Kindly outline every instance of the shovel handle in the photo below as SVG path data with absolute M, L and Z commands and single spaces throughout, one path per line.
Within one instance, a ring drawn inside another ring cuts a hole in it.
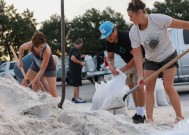
M 151 75 L 146 78 L 143 80 L 144 84 L 148 82 L 150 80 L 159 75 L 159 73 L 160 73 L 176 62 L 176 61 L 185 55 L 189 52 L 189 49 L 188 49 L 173 59 L 158 70 Z M 137 84 L 136 87 L 133 88 L 124 95 L 123 99 L 125 102 L 125 98 L 131 93 L 139 88 L 139 87 Z
M 150 80 L 155 77 L 159 75 L 159 73 L 160 73 L 166 69 L 173 64 L 179 59 L 189 52 L 189 49 L 188 49 L 173 59 L 162 67 L 151 75 L 143 80 L 144 83 L 148 82 Z
M 17 56 L 11 44 L 10 47 L 10 48 L 13 54 L 15 59 L 16 59 L 17 63 L 19 61 Z M 22 66 L 21 69 L 20 69 L 24 77 L 25 77 L 25 72 Z
M 123 101 L 125 101 L 126 97 L 134 91 L 140 88 L 138 87 L 140 86 L 136 85 L 126 93 L 123 98 Z

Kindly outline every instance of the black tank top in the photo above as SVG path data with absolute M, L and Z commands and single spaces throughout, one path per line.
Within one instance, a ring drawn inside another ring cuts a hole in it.
M 31 52 L 33 53 L 34 57 L 34 61 L 35 63 L 39 68 L 40 69 L 43 59 L 43 55 L 47 46 L 46 42 L 43 46 L 41 56 L 37 54 L 36 53 L 33 46 L 32 47 Z M 52 55 L 51 53 L 48 64 L 45 70 L 45 71 L 49 71 L 56 70 L 56 66 L 54 60 L 52 56 Z

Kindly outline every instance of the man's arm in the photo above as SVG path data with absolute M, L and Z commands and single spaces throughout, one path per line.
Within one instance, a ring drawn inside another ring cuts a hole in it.
M 119 73 L 116 69 L 114 65 L 114 52 L 107 52 L 107 59 L 109 66 L 110 69 L 113 75 L 118 75 Z
M 124 72 L 126 71 L 135 65 L 134 58 L 132 58 L 127 64 L 120 69 L 123 73 Z
M 132 58 L 127 64 L 120 69 L 123 73 L 124 72 L 131 68 L 135 65 L 134 58 Z M 133 55 L 133 51 L 129 52 Z
M 79 64 L 83 66 L 85 65 L 85 62 L 83 62 L 77 59 L 76 56 L 72 55 L 71 58 L 71 60 L 75 63 Z

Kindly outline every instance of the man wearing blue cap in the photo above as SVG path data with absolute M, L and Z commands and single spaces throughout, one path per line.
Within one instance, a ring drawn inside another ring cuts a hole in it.
M 123 31 L 117 30 L 113 23 L 109 21 L 105 21 L 100 25 L 99 29 L 102 35 L 101 34 L 101 39 L 106 39 L 107 56 L 107 60 L 109 64 L 109 67 L 113 75 L 118 75 L 119 73 L 114 66 L 114 53 L 118 54 L 127 64 L 120 69 L 121 71 L 125 73 L 127 77 L 126 82 L 130 89 L 134 87 L 137 83 L 137 72 L 135 66 L 134 59 L 133 59 L 131 43 L 129 37 L 129 32 L 127 31 Z M 140 88 L 139 90 L 132 93 L 136 108 L 136 113 L 132 118 L 134 123 L 144 123 L 145 117 L 143 110 L 144 110 L 144 105 L 145 101 L 144 94 L 144 88 Z

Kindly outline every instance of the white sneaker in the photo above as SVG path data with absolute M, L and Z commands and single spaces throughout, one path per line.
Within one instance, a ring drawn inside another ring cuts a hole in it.
M 86 103 L 86 100 L 84 100 L 80 98 L 75 98 L 75 103 Z

